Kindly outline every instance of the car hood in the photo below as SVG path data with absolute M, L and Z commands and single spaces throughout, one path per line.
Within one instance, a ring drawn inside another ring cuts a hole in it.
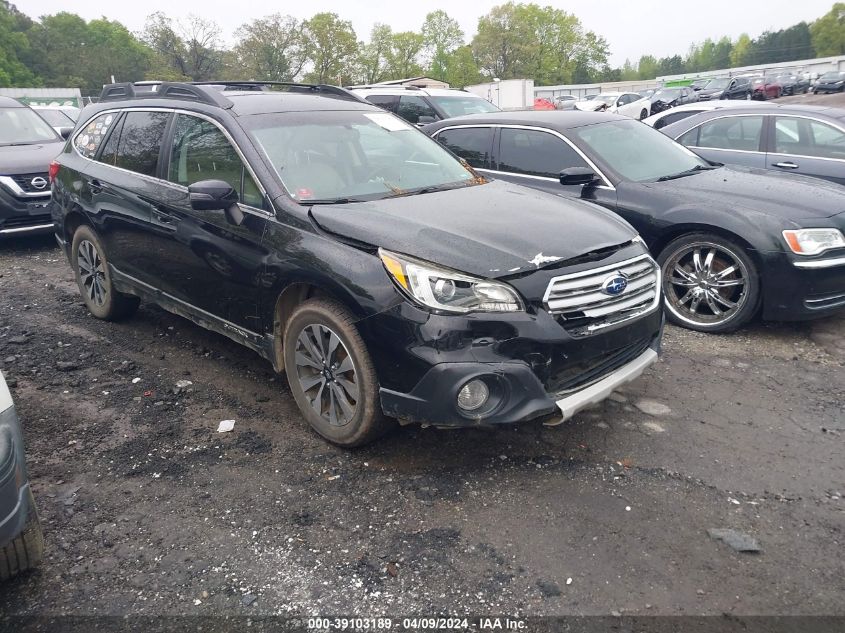
M 481 277 L 498 278 L 536 269 L 597 250 L 630 242 L 637 234 L 622 218 L 595 205 L 565 198 L 500 181 L 485 184 L 447 191 L 367 202 L 338 205 L 312 206 L 310 213 L 317 225 L 325 231 L 373 246 L 378 246 Z
M 845 211 L 845 187 L 824 180 L 767 170 L 734 166 L 726 166 L 685 177 L 648 185 L 659 191 L 673 195 L 679 202 L 719 204 L 729 209 L 742 207 L 748 210 L 788 220 L 832 217 Z
M 63 141 L 28 145 L 4 146 L 0 145 L 0 175 L 10 175 L 43 172 L 47 173 L 50 162 L 60 154 L 63 147 Z
M 588 101 L 579 101 L 574 104 L 574 107 L 579 110 L 586 111 L 597 111 L 607 105 L 603 102 L 594 100 L 590 100 Z
M 726 89 L 703 89 L 699 91 L 698 92 L 699 96 L 707 96 L 715 94 L 723 93 Z

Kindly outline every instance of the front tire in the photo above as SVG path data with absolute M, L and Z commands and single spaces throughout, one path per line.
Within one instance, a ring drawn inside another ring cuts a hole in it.
M 648 111 L 645 109 L 643 109 L 640 114 L 640 119 L 641 121 L 648 117 Z
M 5 547 L 0 548 L 0 581 L 4 581 L 20 573 L 28 570 L 38 565 L 42 559 L 44 546 L 43 533 L 31 491 L 28 493 L 29 507 L 29 515 L 23 531 Z
M 118 292 L 113 285 L 107 256 L 99 239 L 90 227 L 82 225 L 74 233 L 71 251 L 72 265 L 80 292 L 88 310 L 97 318 L 110 321 L 119 320 L 128 317 L 136 311 L 140 302 L 139 298 Z
M 310 299 L 293 310 L 284 332 L 284 353 L 285 369 L 292 394 L 303 415 L 313 429 L 326 440 L 342 447 L 357 447 L 373 441 L 390 430 L 395 424 L 381 412 L 378 380 L 369 354 L 348 310 L 335 301 L 326 299 Z
M 701 332 L 718 333 L 736 330 L 751 320 L 756 313 L 760 302 L 760 284 L 757 266 L 742 246 L 732 240 L 715 234 L 700 232 L 681 236 L 671 241 L 656 258 L 663 274 L 663 288 L 667 315 L 672 322 L 683 327 Z

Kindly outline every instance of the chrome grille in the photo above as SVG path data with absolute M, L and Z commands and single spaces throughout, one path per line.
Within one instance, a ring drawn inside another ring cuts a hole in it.
M 599 330 L 631 320 L 650 312 L 658 306 L 660 298 L 660 269 L 649 255 L 645 254 L 629 260 L 593 269 L 556 277 L 551 280 L 544 297 L 544 304 L 549 313 L 560 317 L 566 330 L 574 336 L 587 336 Z M 615 275 L 626 278 L 627 285 L 623 291 L 616 295 L 609 294 L 603 290 L 604 283 Z

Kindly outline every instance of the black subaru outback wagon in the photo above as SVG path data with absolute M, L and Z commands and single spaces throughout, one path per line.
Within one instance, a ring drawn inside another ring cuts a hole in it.
M 305 84 L 267 85 L 162 83 L 155 85 L 106 85 L 100 102 L 85 109 L 65 149 L 50 168 L 57 237 L 69 258 L 87 307 L 98 318 L 114 320 L 131 314 L 143 298 L 250 347 L 286 374 L 296 401 L 311 427 L 331 442 L 349 447 L 373 440 L 396 420 L 443 426 L 468 426 L 547 418 L 549 422 L 565 419 L 641 374 L 657 357 L 662 324 L 659 270 L 633 229 L 613 214 L 593 205 L 486 179 L 411 125 L 338 87 Z

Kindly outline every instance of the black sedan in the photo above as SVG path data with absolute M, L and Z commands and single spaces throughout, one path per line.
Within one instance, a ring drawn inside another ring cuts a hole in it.
M 506 112 L 457 118 L 428 126 L 423 130 L 487 175 L 563 195 L 583 198 L 617 212 L 638 230 L 661 265 L 667 310 L 673 322 L 699 331 L 722 332 L 736 329 L 759 313 L 770 320 L 797 320 L 827 315 L 845 307 L 845 187 L 811 178 L 744 167 L 729 167 L 707 161 L 666 136 L 638 122 L 617 115 L 580 112 Z
M 839 71 L 831 71 L 820 76 L 813 89 L 814 94 L 825 94 L 845 91 L 845 72 Z

